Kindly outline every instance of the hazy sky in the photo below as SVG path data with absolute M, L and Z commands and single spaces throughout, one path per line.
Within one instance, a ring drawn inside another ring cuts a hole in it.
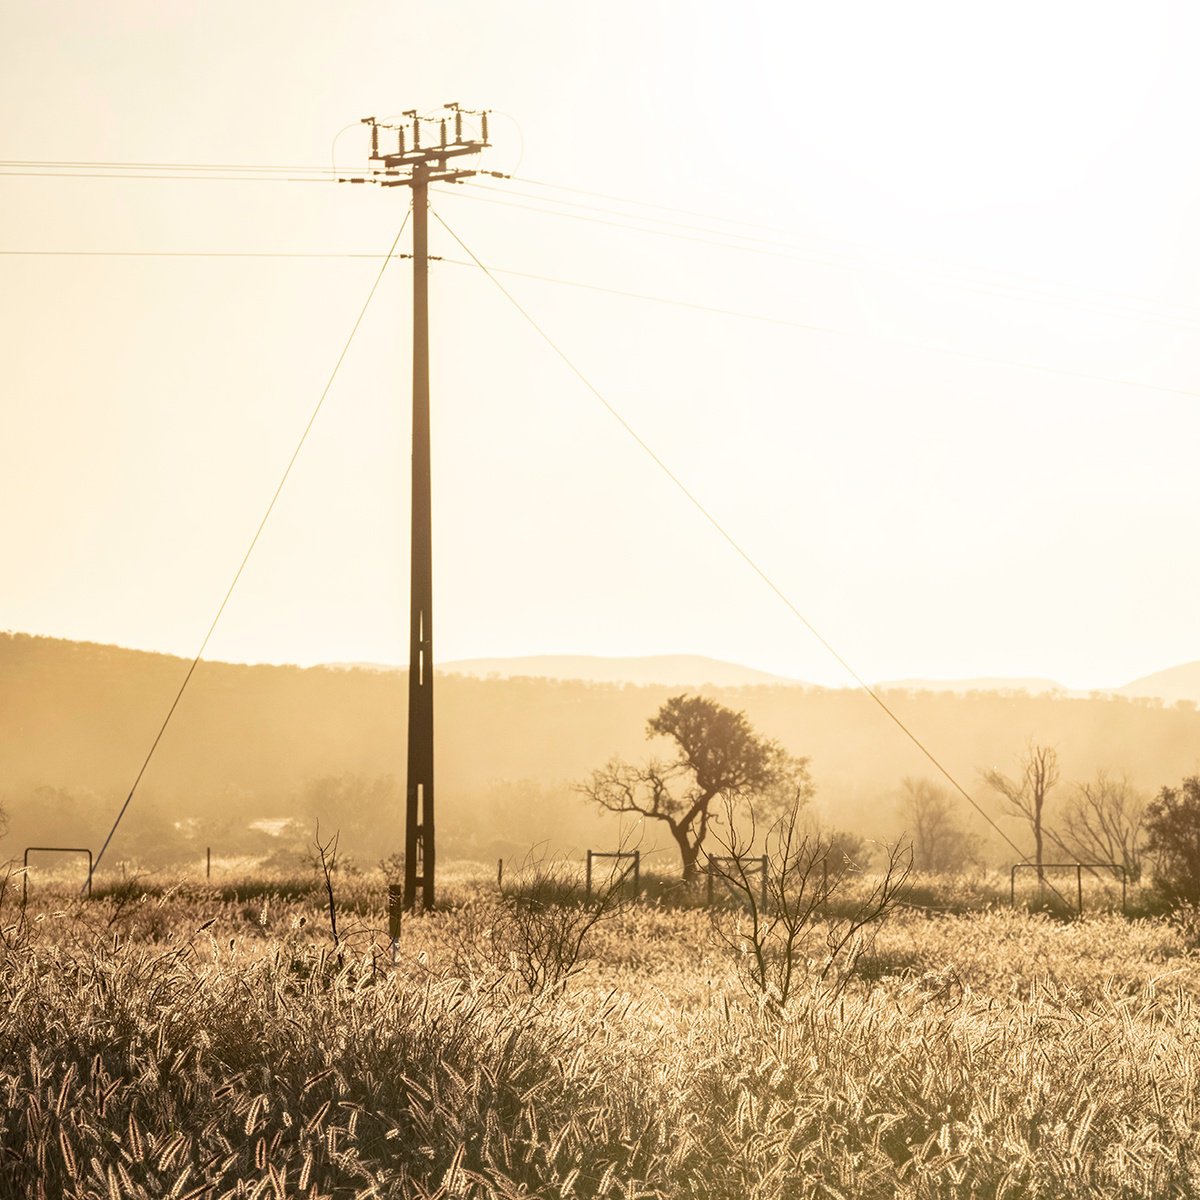
M 434 197 L 434 207 L 482 260 L 497 267 L 746 314 L 730 316 L 508 275 L 504 286 L 864 677 L 1037 675 L 1097 688 L 1198 656 L 1195 456 L 1200 437 L 1200 158 L 1195 150 L 1200 10 L 1186 3 L 605 3 L 93 3 L 0 3 L 0 159 L 362 166 L 359 118 L 454 101 L 498 111 L 488 165 L 520 179 Z M 194 653 L 379 269 L 373 258 L 84 257 L 0 254 L 3 397 L 0 431 L 0 628 Z M 840 668 L 721 540 L 479 270 L 445 262 L 433 267 L 436 658 L 533 653 L 706 653 L 816 682 L 847 683 Z M 403 661 L 407 642 L 409 267 L 399 262 L 388 273 L 208 654 L 248 661 Z M 383 253 L 403 219 L 408 193 L 322 184 L 24 177 L 0 176 L 0 250 Z M 434 221 L 432 251 L 463 258 Z

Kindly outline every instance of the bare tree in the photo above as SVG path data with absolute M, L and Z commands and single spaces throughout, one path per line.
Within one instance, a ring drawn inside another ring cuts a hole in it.
M 735 954 L 741 981 L 750 993 L 763 996 L 773 1009 L 782 1012 L 799 983 L 810 978 L 840 991 L 849 981 L 862 954 L 871 947 L 871 936 L 902 896 L 912 864 L 911 848 L 901 845 L 887 847 L 883 871 L 867 891 L 847 887 L 860 873 L 859 867 L 822 837 L 802 833 L 799 805 L 793 804 L 778 816 L 764 838 L 766 876 L 765 905 L 762 901 L 761 857 L 756 856 L 753 823 L 748 835 L 740 831 L 732 813 L 718 839 L 726 855 L 709 866 L 726 884 L 738 905 L 714 907 L 711 914 L 716 938 Z M 830 915 L 827 904 L 839 894 L 838 915 Z
M 908 834 L 911 839 L 914 870 L 925 872 L 950 872 L 962 869 L 975 856 L 978 840 L 961 825 L 953 796 L 944 788 L 928 778 L 905 777 L 902 782 L 901 810 L 907 822 Z
M 1074 784 L 1075 794 L 1064 815 L 1065 835 L 1077 857 L 1122 864 L 1130 879 L 1137 881 L 1141 873 L 1141 837 L 1146 798 L 1137 792 L 1126 775 L 1114 775 L 1101 768 L 1091 781 Z
M 680 851 L 684 880 L 696 879 L 700 853 L 712 823 L 720 817 L 720 803 L 734 814 L 737 804 L 750 796 L 773 797 L 777 803 L 803 804 L 812 792 L 805 760 L 787 754 L 776 741 L 759 736 L 743 714 L 708 698 L 683 694 L 667 700 L 647 725 L 647 737 L 662 736 L 674 741 L 677 753 L 671 761 L 652 760 L 639 767 L 614 758 L 577 790 L 608 812 L 637 814 L 666 824 Z
M 599 925 L 627 910 L 635 900 L 625 892 L 622 875 L 613 873 L 588 897 L 574 865 L 560 859 L 548 859 L 542 850 L 532 851 L 506 881 L 497 898 L 478 901 L 462 909 L 455 952 L 457 968 L 465 975 L 485 971 L 517 978 L 531 996 L 562 987 L 581 969 L 585 944 Z
M 333 882 L 333 875 L 338 865 L 338 848 L 340 837 L 340 830 L 323 844 L 320 838 L 320 825 L 318 820 L 316 827 L 313 844 L 315 853 L 314 860 L 320 871 L 326 892 L 330 930 L 335 952 L 339 949 L 340 943 L 337 926 L 337 910 Z
M 1009 805 L 1011 814 L 1022 817 L 1027 821 L 1034 836 L 1035 856 L 1039 887 L 1044 886 L 1044 844 L 1045 834 L 1044 811 L 1048 796 L 1059 781 L 1059 769 L 1055 747 L 1038 744 L 1031 740 L 1020 758 L 1021 774 L 1017 780 L 1012 779 L 993 768 L 982 773 L 984 782 L 1002 795 Z

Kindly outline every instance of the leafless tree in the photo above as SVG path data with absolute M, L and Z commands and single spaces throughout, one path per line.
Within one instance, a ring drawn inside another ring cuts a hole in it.
M 477 975 L 481 967 L 495 974 L 512 976 L 533 996 L 561 988 L 581 969 L 586 942 L 600 924 L 626 910 L 634 901 L 619 873 L 613 873 L 588 896 L 580 880 L 577 867 L 561 859 L 550 859 L 539 849 L 505 879 L 504 887 L 496 898 L 480 901 L 462 910 L 455 950 L 456 966 L 463 975 Z
M 767 873 L 764 905 L 753 824 L 746 834 L 732 818 L 717 837 L 724 855 L 709 864 L 738 902 L 735 906 L 715 906 L 711 913 L 716 938 L 736 955 L 743 985 L 778 1011 L 784 1009 L 799 982 L 812 978 L 841 990 L 851 978 L 857 962 L 870 945 L 869 935 L 895 906 L 903 892 L 912 864 L 911 848 L 901 845 L 888 847 L 882 873 L 870 889 L 853 900 L 842 900 L 836 918 L 827 911 L 831 897 L 852 890 L 847 887 L 860 873 L 860 868 L 818 835 L 805 835 L 800 820 L 800 806 L 793 804 L 774 820 L 764 840 Z
M 1091 781 L 1075 784 L 1072 802 L 1065 812 L 1063 821 L 1067 840 L 1078 857 L 1122 864 L 1131 880 L 1137 880 L 1141 873 L 1141 833 L 1146 800 L 1133 786 L 1127 776 L 1112 774 L 1101 768 Z
M 1031 740 L 1020 758 L 1021 775 L 1015 780 L 993 768 L 982 773 L 984 782 L 1002 795 L 1008 804 L 1012 815 L 1020 816 L 1027 821 L 1033 834 L 1035 845 L 1035 863 L 1040 887 L 1044 886 L 1045 878 L 1044 872 L 1045 806 L 1050 793 L 1059 781 L 1059 769 L 1055 747 L 1042 745 Z
M 911 839 L 914 869 L 923 872 L 950 872 L 962 869 L 976 854 L 977 839 L 961 825 L 953 796 L 944 788 L 928 778 L 905 777 L 902 782 L 901 810 L 906 820 L 908 834 Z
M 664 736 L 674 741 L 677 753 L 671 761 L 652 760 L 639 767 L 614 758 L 577 789 L 586 797 L 610 812 L 637 814 L 666 824 L 679 849 L 685 881 L 697 878 L 700 853 L 713 822 L 719 820 L 723 803 L 731 814 L 748 796 L 775 797 L 780 804 L 803 804 L 811 791 L 805 760 L 787 754 L 777 742 L 757 735 L 744 715 L 705 697 L 685 694 L 669 698 L 647 725 L 647 737 Z
M 331 936 L 335 952 L 339 949 L 340 943 L 337 925 L 337 910 L 332 876 L 338 866 L 338 848 L 340 836 L 340 830 L 324 843 L 320 839 L 320 826 L 318 820 L 313 842 L 315 862 L 321 874 L 326 892 Z

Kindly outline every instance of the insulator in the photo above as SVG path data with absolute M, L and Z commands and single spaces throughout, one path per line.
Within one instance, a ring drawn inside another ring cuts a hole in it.
M 487 144 L 488 140 L 488 114 L 485 110 L 481 115 L 482 127 L 482 141 Z
M 455 111 L 455 137 L 457 143 L 462 141 L 462 112 L 456 106 Z
M 415 118 L 413 126 L 414 137 L 413 140 L 413 146 L 414 150 L 418 150 L 421 148 L 420 137 L 420 118 Z
M 440 144 L 443 149 L 447 146 L 447 124 L 444 118 L 440 122 Z
M 402 157 L 405 153 L 405 134 L 402 126 L 398 131 L 398 152 Z
M 379 130 L 379 126 L 373 123 L 371 127 L 371 157 L 378 157 L 379 151 L 379 142 L 378 138 Z

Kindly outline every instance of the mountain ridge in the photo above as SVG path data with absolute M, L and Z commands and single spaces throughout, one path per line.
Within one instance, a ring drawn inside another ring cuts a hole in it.
M 735 663 L 700 655 L 666 654 L 640 656 L 542 655 L 451 660 L 439 665 L 442 672 L 478 677 L 535 678 L 643 685 L 688 686 L 747 686 L 780 685 L 810 687 L 815 685 Z

